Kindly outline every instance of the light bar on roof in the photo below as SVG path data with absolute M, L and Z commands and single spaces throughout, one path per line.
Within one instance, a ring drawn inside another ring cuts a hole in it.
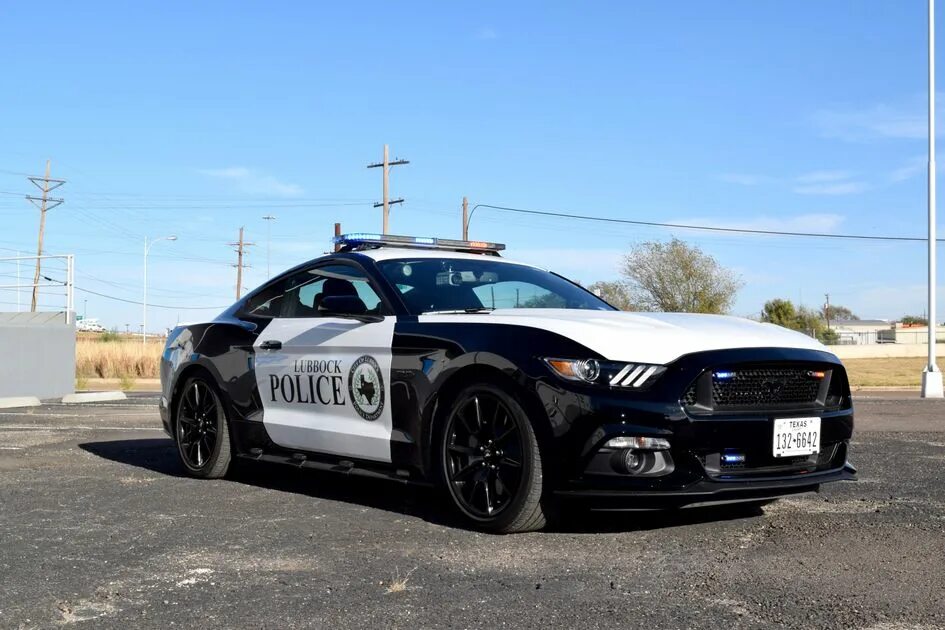
M 505 249 L 505 244 L 480 241 L 469 241 L 428 237 L 401 236 L 395 235 L 384 235 L 373 233 L 354 233 L 333 237 L 332 242 L 346 249 L 354 249 L 365 247 L 395 246 L 424 249 L 437 249 L 455 251 L 486 253 L 497 253 Z

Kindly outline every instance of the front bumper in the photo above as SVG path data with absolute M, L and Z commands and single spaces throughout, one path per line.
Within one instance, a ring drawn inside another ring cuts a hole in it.
M 818 490 L 821 484 L 856 479 L 856 471 L 847 458 L 854 422 L 848 391 L 844 402 L 829 408 L 784 408 L 690 413 L 681 400 L 683 392 L 704 369 L 735 362 L 767 360 L 768 354 L 782 360 L 824 362 L 824 354 L 790 350 L 756 351 L 720 351 L 689 356 L 672 365 L 656 387 L 647 392 L 629 393 L 596 386 L 574 386 L 546 379 L 538 383 L 536 390 L 550 421 L 562 465 L 553 487 L 558 496 L 581 500 L 603 509 L 657 509 L 731 502 L 758 501 Z M 604 446 L 607 441 L 620 436 L 658 437 L 670 442 L 671 465 L 649 474 L 631 474 L 614 462 L 615 451 Z M 774 418 L 820 417 L 820 453 L 808 456 L 782 458 L 773 456 Z M 737 454 L 742 460 L 732 466 L 722 455 Z M 835 363 L 829 366 L 839 372 L 843 367 Z
M 846 462 L 842 468 L 827 471 L 794 476 L 730 481 L 717 481 L 706 478 L 677 488 L 665 488 L 656 490 L 627 488 L 619 489 L 600 489 L 577 484 L 559 489 L 555 493 L 558 497 L 584 502 L 594 509 L 607 510 L 644 511 L 761 501 L 810 492 L 819 491 L 821 483 L 856 480 L 856 469 Z

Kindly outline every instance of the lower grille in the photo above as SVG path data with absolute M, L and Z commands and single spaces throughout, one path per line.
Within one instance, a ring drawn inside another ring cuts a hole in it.
M 745 453 L 745 461 L 735 465 L 724 463 L 721 452 L 703 452 L 696 455 L 711 478 L 736 478 L 742 476 L 756 476 L 792 474 L 820 471 L 841 466 L 846 454 L 845 445 L 840 443 L 829 443 L 824 445 L 819 453 L 808 456 L 777 458 L 764 448 L 751 449 Z

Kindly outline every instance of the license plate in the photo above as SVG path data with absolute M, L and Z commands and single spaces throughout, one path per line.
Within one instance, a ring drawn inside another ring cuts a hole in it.
M 814 454 L 820 452 L 820 418 L 790 418 L 786 419 L 774 419 L 773 452 L 774 457 L 790 457 Z

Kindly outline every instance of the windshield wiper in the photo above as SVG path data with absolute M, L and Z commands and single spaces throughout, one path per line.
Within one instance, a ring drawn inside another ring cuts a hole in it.
M 422 314 L 468 314 L 489 313 L 496 309 L 495 308 L 489 307 L 473 307 L 473 308 L 430 311 L 425 312 Z

